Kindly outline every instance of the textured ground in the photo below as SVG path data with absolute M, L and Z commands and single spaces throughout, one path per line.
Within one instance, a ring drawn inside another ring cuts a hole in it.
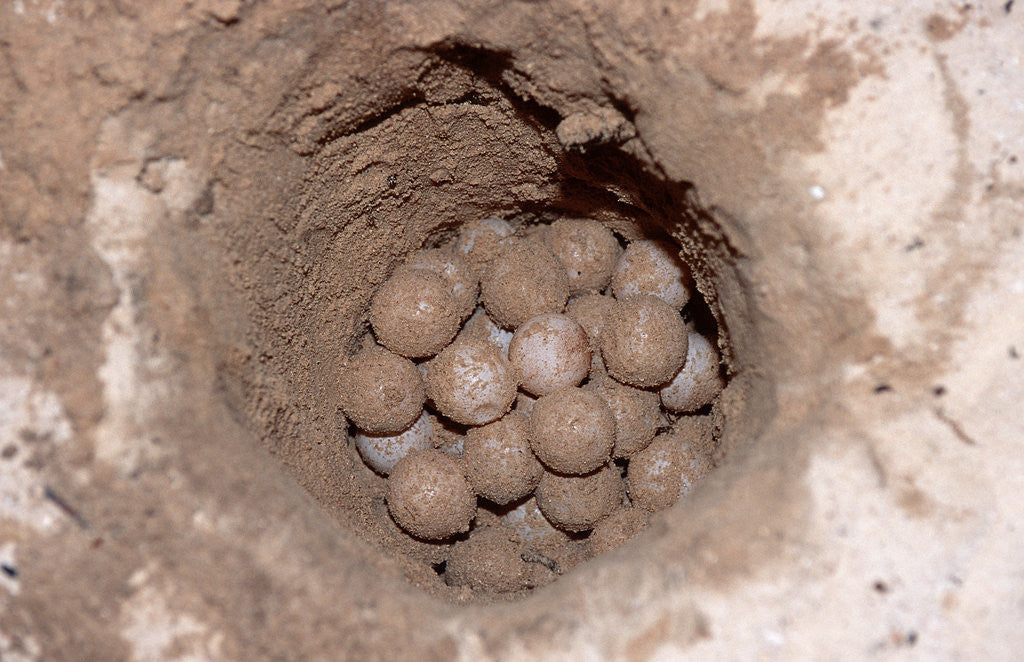
M 1024 8 L 1013 2 L 641 1 L 341 3 L 311 7 L 300 1 L 123 3 L 14 0 L 0 4 L 0 654 L 2 660 L 119 659 L 604 659 L 1014 659 L 1024 647 L 1024 535 L 1016 521 L 1024 506 L 1024 33 Z M 625 204 L 666 225 L 665 206 L 681 208 L 730 327 L 735 374 L 727 455 L 709 483 L 680 508 L 659 517 L 639 540 L 516 604 L 457 604 L 416 586 L 428 583 L 352 531 L 363 480 L 334 452 L 328 375 L 366 298 L 392 261 L 435 229 L 475 213 L 597 202 L 571 185 L 604 177 L 615 194 L 598 200 L 604 219 L 616 224 Z M 617 150 L 612 174 L 563 156 L 595 136 Z M 470 55 L 479 79 L 465 79 L 456 65 Z

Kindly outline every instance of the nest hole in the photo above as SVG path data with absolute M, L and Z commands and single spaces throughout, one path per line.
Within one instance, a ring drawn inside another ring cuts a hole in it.
M 248 171 L 268 183 L 266 195 L 232 226 L 230 282 L 242 299 L 247 324 L 227 330 L 220 345 L 218 377 L 233 414 L 337 522 L 371 545 L 417 588 L 455 600 L 493 599 L 494 595 L 447 586 L 445 579 L 451 544 L 412 539 L 394 523 L 383 500 L 385 479 L 365 465 L 354 448 L 337 392 L 337 372 L 368 330 L 367 311 L 374 292 L 410 252 L 451 241 L 464 223 L 487 217 L 504 218 L 520 229 L 566 217 L 595 219 L 611 229 L 623 244 L 643 237 L 672 241 L 695 278 L 697 293 L 683 311 L 683 317 L 720 347 L 727 388 L 717 401 L 694 414 L 707 420 L 714 442 L 713 464 L 726 463 L 738 416 L 732 391 L 742 387 L 736 354 L 742 343 L 730 331 L 746 311 L 721 291 L 738 291 L 732 263 L 736 256 L 691 184 L 666 180 L 647 162 L 642 137 L 636 135 L 628 105 L 610 98 L 575 120 L 522 95 L 515 69 L 499 54 L 461 46 L 443 46 L 423 55 L 422 63 L 403 85 L 393 86 L 378 110 L 356 124 L 330 120 L 334 107 L 307 113 L 298 94 L 264 128 L 260 138 L 284 155 Z M 571 571 L 571 564 L 536 549 L 524 551 L 523 560 L 552 576 L 511 594 L 516 598 Z M 587 533 L 569 536 L 584 547 Z M 481 502 L 480 511 L 502 512 Z M 686 509 L 686 498 L 671 508 Z

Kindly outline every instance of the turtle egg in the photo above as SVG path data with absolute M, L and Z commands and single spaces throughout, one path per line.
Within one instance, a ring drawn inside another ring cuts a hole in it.
M 477 307 L 455 340 L 468 339 L 482 339 L 493 343 L 500 349 L 503 355 L 507 357 L 509 348 L 513 334 L 512 332 L 501 328 L 490 319 L 483 307 Z
M 591 373 L 593 374 L 605 372 L 605 365 L 600 352 L 601 335 L 606 314 L 616 301 L 613 297 L 600 294 L 584 294 L 573 298 L 568 302 L 565 314 L 573 319 L 583 328 L 587 335 L 591 350 Z
M 622 254 L 612 280 L 612 290 L 617 299 L 635 295 L 655 295 L 677 310 L 681 310 L 691 298 L 693 283 L 689 270 L 679 257 L 678 248 L 666 242 L 647 240 L 638 240 L 631 243 Z
M 485 340 L 466 339 L 455 343 L 446 348 L 427 364 L 426 393 L 439 412 L 454 421 L 466 425 L 483 425 L 499 418 L 509 411 L 516 397 L 518 384 L 514 370 L 496 346 Z
M 430 414 L 424 410 L 419 418 L 406 430 L 397 434 L 374 434 L 358 431 L 354 436 L 354 443 L 358 452 L 368 466 L 385 476 L 389 474 L 397 462 L 411 451 L 431 448 L 433 441 L 433 427 Z
M 518 536 L 522 544 L 522 557 L 530 560 L 532 583 L 536 586 L 547 584 L 587 559 L 587 546 L 575 538 L 576 534 L 569 533 L 553 526 L 541 512 L 534 497 L 531 497 L 501 515 L 501 523 L 513 530 Z
M 636 387 L 652 387 L 664 385 L 672 379 L 683 364 L 687 349 L 687 328 L 679 312 L 657 297 L 646 295 L 638 295 L 619 300 L 607 313 L 601 339 L 602 356 L 609 373 L 619 381 Z
M 592 554 L 596 555 L 616 548 L 624 544 L 636 536 L 648 525 L 650 513 L 642 509 L 633 507 L 621 507 L 602 520 L 596 525 L 588 538 Z
M 579 324 L 566 315 L 549 313 L 530 318 L 516 329 L 509 346 L 509 360 L 518 373 L 522 388 L 533 395 L 542 396 L 561 388 L 577 385 L 586 378 L 590 370 L 591 354 L 587 335 Z
M 463 454 L 466 475 L 473 490 L 480 496 L 498 504 L 506 504 L 529 495 L 536 486 L 544 470 L 531 450 L 528 434 L 528 420 L 523 414 L 512 412 L 499 420 L 480 427 L 471 428 L 465 436 Z
M 387 348 L 403 356 L 414 358 L 433 356 L 450 342 L 458 330 L 461 317 L 450 287 L 438 276 L 432 272 L 403 266 L 396 270 L 373 297 L 370 308 L 370 321 L 378 341 Z
M 688 435 L 677 430 L 659 436 L 645 449 L 632 457 L 628 465 L 626 481 L 629 497 L 634 505 L 650 511 L 657 511 L 670 507 L 689 491 L 695 483 L 709 472 L 712 466 L 710 456 Z
M 615 269 L 621 252 L 621 248 L 611 231 L 598 221 L 587 219 L 562 219 L 552 223 L 544 235 L 544 240 L 559 261 L 564 267 L 569 280 L 571 294 L 601 291 L 607 286 Z
M 509 239 L 503 243 L 481 280 L 481 299 L 490 318 L 504 328 L 514 329 L 530 318 L 543 313 L 562 313 L 569 296 L 569 281 L 563 267 L 541 240 Z
M 385 497 L 389 511 L 397 524 L 404 530 L 415 537 L 428 540 L 440 540 L 468 531 L 476 512 L 476 501 L 457 461 L 440 450 L 429 449 L 412 452 L 397 463 L 387 480 Z
M 666 385 L 660 389 L 661 402 L 666 409 L 676 412 L 693 412 L 712 402 L 723 389 L 724 383 L 719 369 L 720 359 L 717 351 L 708 339 L 691 330 L 688 335 L 688 347 L 685 363 L 673 379 Z
M 471 532 L 468 539 L 456 542 L 452 549 L 446 565 L 445 582 L 452 586 L 467 586 L 474 590 L 495 593 L 505 593 L 520 590 L 526 587 L 528 576 L 528 566 L 521 556 L 521 546 L 515 533 L 507 527 L 498 525 L 478 528 Z
M 565 476 L 547 472 L 543 475 L 536 491 L 536 499 L 539 508 L 547 520 L 557 527 L 569 532 L 579 532 L 589 530 L 602 519 L 611 513 L 622 501 L 623 490 L 618 468 L 606 466 L 590 474 L 582 476 Z
M 476 306 L 479 288 L 479 279 L 466 259 L 457 252 L 440 248 L 421 250 L 412 254 L 405 263 L 408 267 L 426 270 L 440 277 L 449 287 L 459 312 L 460 319 L 465 320 L 473 311 Z
M 579 475 L 591 472 L 607 462 L 614 444 L 615 430 L 615 419 L 611 409 L 599 395 L 591 391 L 571 387 L 540 397 L 534 405 L 529 420 L 531 445 L 538 458 L 550 469 L 559 473 Z
M 650 391 L 633 388 L 605 376 L 589 383 L 586 388 L 595 392 L 607 403 L 615 418 L 615 443 L 612 457 L 619 458 L 627 458 L 646 447 L 654 437 L 661 419 L 657 394 Z
M 421 414 L 425 398 L 423 383 L 416 365 L 411 361 L 381 347 L 371 346 L 352 357 L 341 371 L 339 378 L 339 397 L 342 410 L 358 429 L 370 434 L 397 434 L 409 428 Z
M 499 245 L 502 240 L 513 235 L 515 230 L 506 220 L 495 218 L 486 218 L 465 224 L 461 229 L 456 245 L 456 251 L 464 256 L 478 277 L 482 276 L 490 262 L 497 253 Z

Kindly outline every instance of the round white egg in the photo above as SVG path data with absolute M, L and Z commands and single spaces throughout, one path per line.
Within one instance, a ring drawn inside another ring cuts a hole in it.
M 686 358 L 682 367 L 672 380 L 659 391 L 662 404 L 668 410 L 684 413 L 698 410 L 712 402 L 722 390 L 724 386 L 719 367 L 720 359 L 717 351 L 707 338 L 691 330 L 688 334 L 688 346 Z
M 542 314 L 528 320 L 518 327 L 513 336 L 508 351 L 509 361 L 518 373 L 522 388 L 533 395 L 542 396 L 564 387 L 576 386 L 586 378 L 590 371 L 591 351 L 587 334 L 576 321 L 564 314 Z
M 692 278 L 688 269 L 679 257 L 678 248 L 667 243 L 649 240 L 638 240 L 631 243 L 622 254 L 612 279 L 612 289 L 616 298 L 638 295 L 651 295 L 656 296 L 680 311 L 690 299 L 692 292 Z
M 396 464 L 411 451 L 432 448 L 433 430 L 432 420 L 428 412 L 424 410 L 416 421 L 406 430 L 397 434 L 372 434 L 360 431 L 355 434 L 354 441 L 356 448 L 366 464 L 379 473 L 387 476 Z

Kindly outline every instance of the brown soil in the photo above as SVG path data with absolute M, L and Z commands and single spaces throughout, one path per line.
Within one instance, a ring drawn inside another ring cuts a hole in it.
M 499 49 L 431 36 L 412 8 L 397 22 L 380 19 L 380 7 L 369 2 L 333 12 L 287 4 L 185 12 L 181 31 L 152 36 L 161 45 L 128 55 L 103 34 L 122 34 L 121 24 L 148 24 L 116 9 L 67 17 L 60 31 L 69 42 L 89 34 L 88 44 L 60 57 L 93 63 L 67 75 L 83 115 L 62 125 L 59 151 L 50 151 L 29 119 L 33 103 L 20 86 L 43 90 L 42 64 L 18 59 L 11 98 L 22 99 L 7 119 L 4 156 L 14 180 L 5 187 L 3 237 L 52 247 L 54 269 L 68 284 L 50 310 L 78 310 L 72 319 L 60 313 L 75 342 L 50 342 L 49 383 L 63 398 L 86 446 L 51 468 L 54 482 L 91 459 L 86 440 L 105 410 L 93 370 L 103 354 L 99 329 L 114 300 L 101 262 L 74 244 L 88 244 L 89 227 L 56 231 L 42 220 L 54 215 L 81 216 L 90 209 L 89 168 L 117 173 L 126 151 L 137 150 L 137 181 L 153 196 L 180 184 L 166 177 L 167 163 L 184 160 L 195 177 L 193 201 L 171 211 L 138 246 L 153 273 L 135 287 L 142 302 L 137 313 L 147 326 L 163 330 L 148 352 L 170 351 L 179 380 L 173 406 L 191 413 L 145 424 L 179 449 L 170 457 L 130 464 L 122 477 L 97 478 L 87 486 L 67 490 L 76 502 L 116 500 L 163 481 L 169 467 L 187 458 L 189 494 L 223 491 L 220 503 L 260 504 L 268 520 L 283 523 L 271 495 L 296 483 L 311 497 L 290 527 L 327 540 L 341 535 L 349 551 L 321 568 L 339 580 L 357 576 L 376 605 L 410 590 L 439 595 L 448 590 L 439 576 L 404 555 L 416 541 L 396 543 L 396 529 L 382 518 L 383 480 L 361 464 L 344 435 L 343 398 L 336 376 L 367 330 L 371 297 L 408 253 L 443 242 L 464 222 L 495 215 L 519 222 L 570 216 L 596 218 L 629 238 L 650 230 L 682 236 L 709 293 L 733 277 L 726 265 L 728 241 L 694 205 L 689 183 L 665 180 L 639 140 L 614 143 L 632 132 L 592 130 L 588 151 L 561 144 L 555 130 L 562 116 L 577 112 L 565 95 L 586 94 L 617 105 L 600 91 L 595 59 L 571 88 L 536 88 Z M 101 541 L 146 521 L 158 532 L 181 516 L 185 505 L 125 498 L 126 510 L 93 510 L 91 526 Z M 140 563 L 129 538 L 96 551 L 104 562 L 77 558 L 73 563 L 129 568 Z M 523 291 L 524 311 L 551 296 L 564 306 L 568 290 L 564 279 Z M 539 242 L 509 259 L 529 283 L 540 271 L 530 267 L 544 252 Z M 222 561 L 225 551 L 211 536 L 191 566 L 205 574 L 204 554 Z M 99 642 L 110 637 L 89 636 L 92 619 L 78 616 L 68 637 Z M 99 596 L 123 579 L 114 572 L 84 582 Z M 29 54 L 35 27 L 17 38 L 19 56 Z M 47 164 L 49 181 L 28 177 L 29 163 Z M 614 109 L 592 117 L 631 124 Z M 254 477 L 224 481 L 223 466 Z M 423 542 L 422 559 L 437 559 L 436 548 Z M 253 617 L 228 624 L 248 633 Z M 722 322 L 722 306 L 712 294 L 713 314 Z M 85 241 L 67 242 L 64 232 L 81 233 Z M 76 366 L 72 377 L 61 377 L 59 366 Z M 33 588 L 44 604 L 47 582 Z M 739 306 L 735 321 L 741 330 L 746 311 Z M 399 623 L 403 608 L 395 608 L 387 618 Z M 259 586 L 277 586 L 277 579 L 259 578 Z M 66 650 L 56 637 L 46 650 Z M 247 649 L 238 637 L 231 649 Z
M 849 40 L 764 25 L 754 3 L 737 1 L 710 12 L 692 2 L 339 2 L 204 0 L 143 5 L 121 2 L 7 2 L 0 10 L 0 268 L 3 280 L 0 374 L 5 395 L 29 398 L 31 417 L 1 443 L 27 499 L 4 517 L 2 546 L 16 546 L 18 591 L 0 605 L 3 648 L 47 660 L 144 658 L 153 643 L 139 632 L 171 632 L 156 657 L 192 653 L 227 659 L 419 659 L 551 654 L 558 644 L 606 627 L 608 650 L 643 654 L 667 639 L 689 647 L 716 637 L 696 591 L 724 591 L 756 576 L 760 586 L 819 551 L 807 534 L 816 512 L 803 479 L 822 447 L 864 445 L 864 434 L 813 434 L 836 420 L 856 430 L 878 416 L 875 394 L 930 386 L 949 368 L 970 288 L 950 274 L 983 284 L 992 267 L 984 250 L 937 261 L 929 292 L 908 303 L 929 328 L 924 350 L 902 353 L 879 327 L 869 291 L 834 279 L 843 262 L 808 199 L 803 157 L 825 149 L 828 112 L 850 108 L 857 86 L 889 77 L 867 19 L 838 31 Z M 655 515 L 642 544 L 571 571 L 574 539 L 531 564 L 531 574 L 562 578 L 519 602 L 464 605 L 433 568 L 407 560 L 402 546 L 439 565 L 445 553 L 427 542 L 405 541 L 381 514 L 385 484 L 350 448 L 336 375 L 366 332 L 371 297 L 407 254 L 448 240 L 462 223 L 486 217 L 509 218 L 516 224 L 565 216 L 595 218 L 629 239 L 648 233 L 677 243 L 709 308 L 693 322 L 717 333 L 730 383 L 704 420 L 715 442 L 716 472 L 682 504 Z M 895 237 L 904 217 L 925 218 L 928 247 L 942 246 L 971 203 L 1021 199 L 1013 178 L 964 168 L 936 214 L 891 203 Z M 969 105 L 939 54 L 935 80 L 950 111 L 950 152 L 968 162 Z M 1020 341 L 998 337 L 1002 361 L 1017 361 Z M 905 475 L 878 469 L 880 483 L 910 489 Z M 894 397 L 883 410 L 894 418 L 918 405 Z M 982 240 L 989 246 L 1012 239 L 1010 221 Z M 845 368 L 870 362 L 864 377 L 844 381 Z M 958 40 L 951 28 L 930 32 L 947 45 Z M 27 504 L 39 504 L 51 524 L 38 524 Z M 987 190 L 969 188 L 984 176 L 994 179 Z M 969 517 L 959 505 L 948 521 Z

